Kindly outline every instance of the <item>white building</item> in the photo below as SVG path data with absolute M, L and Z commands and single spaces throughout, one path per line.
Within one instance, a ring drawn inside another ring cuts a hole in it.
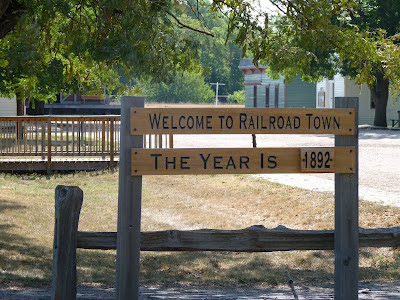
M 355 85 L 355 80 L 351 80 L 347 77 L 344 77 L 340 75 L 336 75 L 332 80 L 326 79 L 316 84 L 316 108 L 334 108 L 334 97 L 359 97 L 359 124 L 362 125 L 364 124 L 373 125 L 375 112 L 374 106 L 371 100 L 371 94 L 367 84 L 359 85 Z M 389 97 L 387 108 L 387 120 L 388 126 L 392 126 L 392 120 L 399 120 L 400 102 L 394 99 Z
M 14 96 L 12 99 L 3 97 L 0 97 L 0 116 L 16 116 L 17 114 L 17 106 L 16 99 Z

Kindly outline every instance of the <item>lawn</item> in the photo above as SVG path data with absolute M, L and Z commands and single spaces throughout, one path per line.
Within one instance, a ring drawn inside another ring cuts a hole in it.
M 295 229 L 333 229 L 334 198 L 332 194 L 308 191 L 281 185 L 247 175 L 209 175 L 187 176 L 145 176 L 143 180 L 142 231 L 173 229 L 199 229 L 204 228 L 227 229 L 242 229 L 256 224 L 271 228 L 282 225 Z M 80 218 L 79 231 L 116 231 L 117 215 L 118 172 L 97 171 L 68 174 L 56 174 L 48 177 L 36 174 L 22 175 L 0 174 L 0 286 L 34 286 L 51 284 L 52 245 L 54 222 L 54 190 L 57 185 L 77 185 L 84 191 L 84 201 Z M 333 251 L 290 251 L 267 253 L 193 252 L 141 252 L 141 284 L 167 284 L 171 283 L 221 285 L 260 285 L 284 283 L 287 269 L 296 282 L 319 283 L 333 282 L 334 262 Z M 362 248 L 360 252 L 360 280 L 397 280 L 400 276 L 400 250 L 391 248 Z M 115 251 L 78 250 L 78 283 L 83 284 L 96 284 L 115 285 Z M 366 228 L 400 226 L 400 209 L 360 201 L 360 226 Z

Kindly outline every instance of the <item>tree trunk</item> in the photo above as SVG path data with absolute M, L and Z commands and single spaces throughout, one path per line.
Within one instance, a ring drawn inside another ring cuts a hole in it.
M 22 97 L 21 93 L 17 92 L 16 91 L 16 96 L 17 112 L 17 116 L 22 116 L 23 114 L 23 103 L 24 99 L 22 99 Z
M 16 92 L 16 96 L 17 112 L 17 116 L 22 116 L 23 114 L 23 102 L 24 100 L 21 93 L 20 92 Z M 23 137 L 24 139 L 23 133 L 23 129 L 22 122 L 18 121 L 16 124 L 17 137 L 18 143 L 23 143 Z
M 373 103 L 374 103 L 375 111 L 374 126 L 387 127 L 387 119 L 386 114 L 389 92 L 389 80 L 384 78 L 378 78 L 375 83 L 375 84 L 370 86 L 371 95 Z

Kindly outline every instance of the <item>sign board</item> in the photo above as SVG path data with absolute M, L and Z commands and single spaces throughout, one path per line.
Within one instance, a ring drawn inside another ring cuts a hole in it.
M 359 239 L 358 214 L 358 133 L 357 126 L 358 98 L 344 97 L 335 99 L 335 109 L 262 108 L 230 108 L 144 109 L 144 98 L 123 97 L 121 111 L 121 136 L 118 210 L 116 290 L 118 299 L 139 299 L 140 237 L 142 175 L 155 174 L 163 175 L 198 174 L 228 174 L 329 172 L 336 173 L 335 178 L 335 299 L 358 299 L 358 243 Z M 250 148 L 154 149 L 143 149 L 143 134 L 230 134 L 335 134 L 335 147 L 283 148 Z
M 156 108 L 131 108 L 131 135 L 154 134 L 168 133 L 177 134 L 320 134 L 355 135 L 355 109 L 317 109 L 295 108 L 229 108 L 225 109 L 217 108 L 195 108 L 187 109 L 166 108 L 162 109 Z
M 169 175 L 192 174 L 251 174 L 274 173 L 354 173 L 355 167 L 355 147 L 335 147 L 327 148 L 323 148 L 220 148 L 164 149 L 132 149 L 131 153 L 132 157 L 132 175 Z

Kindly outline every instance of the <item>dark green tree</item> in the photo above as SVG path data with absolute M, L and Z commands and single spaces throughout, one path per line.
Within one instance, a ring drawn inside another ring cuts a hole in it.
M 5 94 L 15 93 L 20 100 L 29 97 L 41 100 L 52 99 L 57 91 L 83 92 L 98 87 L 117 88 L 119 83 L 119 75 L 116 70 L 123 69 L 126 76 L 132 78 L 150 77 L 155 81 L 173 79 L 178 71 L 190 70 L 194 68 L 197 55 L 197 45 L 195 41 L 182 37 L 182 29 L 213 36 L 201 28 L 190 27 L 181 21 L 187 10 L 193 8 L 190 3 L 173 1 L 157 0 L 150 1 L 142 0 L 102 0 L 98 1 L 84 0 L 77 1 L 49 0 L 5 0 L 0 7 L 0 24 L 5 25 L 0 32 L 0 93 Z

